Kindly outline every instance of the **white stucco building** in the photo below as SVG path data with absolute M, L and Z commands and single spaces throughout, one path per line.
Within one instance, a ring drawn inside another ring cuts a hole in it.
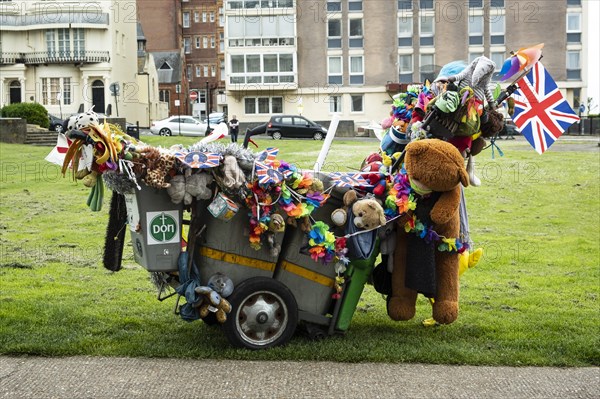
M 131 122 L 139 121 L 143 127 L 152 119 L 157 119 L 159 112 L 156 70 L 150 57 L 146 57 L 138 68 L 138 41 L 136 3 L 113 0 L 91 1 L 0 1 L 0 106 L 18 102 L 37 102 L 45 106 L 51 114 L 65 116 L 93 107 L 98 114 L 110 111 L 112 116 L 124 117 Z M 118 86 L 119 96 L 112 95 L 111 87 Z

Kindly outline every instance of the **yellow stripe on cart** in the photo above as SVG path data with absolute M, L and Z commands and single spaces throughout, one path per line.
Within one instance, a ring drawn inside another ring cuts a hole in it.
M 335 282 L 333 278 L 323 275 L 284 260 L 281 264 L 282 269 L 306 279 L 328 287 L 333 287 Z
M 263 261 L 258 259 L 251 258 L 235 254 L 229 253 L 206 247 L 200 247 L 200 255 L 204 256 L 208 258 L 233 264 L 249 267 L 268 271 L 273 272 L 275 268 L 275 263 Z

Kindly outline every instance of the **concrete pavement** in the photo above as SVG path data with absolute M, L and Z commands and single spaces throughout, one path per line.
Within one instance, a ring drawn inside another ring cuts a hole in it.
M 181 398 L 320 398 L 503 398 L 600 398 L 600 368 L 566 368 L 446 366 L 417 364 L 397 364 L 267 361 L 250 361 L 83 357 L 47 358 L 27 357 L 0 357 L 0 398 L 14 399 L 27 398 L 37 399 L 54 398 L 122 398 L 126 399 Z

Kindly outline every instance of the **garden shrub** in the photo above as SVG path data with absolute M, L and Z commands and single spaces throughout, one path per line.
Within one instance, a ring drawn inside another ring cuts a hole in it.
M 1 109 L 0 112 L 3 117 L 21 118 L 26 120 L 28 124 L 33 124 L 38 125 L 43 128 L 48 128 L 49 126 L 48 112 L 45 107 L 38 103 L 15 103 L 6 106 Z

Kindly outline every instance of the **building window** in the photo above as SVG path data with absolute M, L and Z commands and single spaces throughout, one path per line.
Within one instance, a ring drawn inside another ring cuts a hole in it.
M 469 8 L 483 8 L 483 0 L 468 0 Z
M 350 70 L 350 84 L 364 84 L 364 69 L 363 56 L 349 56 Z
M 483 45 L 483 16 L 469 16 L 468 21 L 469 45 Z
M 211 36 L 210 41 L 211 43 L 210 44 L 211 48 L 215 48 L 216 45 L 216 41 L 214 36 Z
M 202 15 L 202 22 L 205 23 L 207 22 L 207 12 L 203 12 Z
M 362 19 L 349 19 L 349 48 L 363 48 L 363 28 Z
M 295 26 L 295 22 L 286 15 L 264 17 L 241 18 L 233 17 L 228 19 L 227 22 L 229 45 L 230 47 L 251 46 L 294 45 Z
M 328 59 L 328 84 L 342 84 L 342 57 L 338 56 L 329 56 Z
M 58 29 L 58 43 L 59 57 L 65 57 L 70 56 L 70 31 L 67 29 Z
M 328 12 L 337 12 L 335 11 L 341 12 L 341 0 L 328 0 L 327 3 L 326 7 Z
M 342 96 L 330 96 L 328 102 L 329 100 L 329 109 L 330 113 L 341 113 L 342 111 Z
M 581 43 L 581 13 L 567 13 L 566 27 L 567 35 L 567 43 Z
M 341 19 L 328 19 L 328 48 L 341 48 Z
M 203 42 L 203 48 L 208 48 L 208 37 L 204 36 L 202 40 Z
M 71 79 L 69 78 L 63 78 L 62 87 L 62 103 L 65 105 L 69 105 L 72 103 L 71 88 Z
M 220 62 L 220 79 L 221 81 L 225 80 L 225 63 L 222 59 Z
M 411 11 L 412 11 L 413 5 L 413 4 L 412 0 L 398 0 L 398 10 L 402 12 Z
M 195 23 L 199 23 L 200 19 L 200 13 L 198 11 L 194 11 L 194 21 Z
M 192 79 L 192 65 L 187 65 L 186 70 L 186 76 L 188 81 L 191 81 Z
M 503 0 L 491 0 L 490 7 L 493 8 L 504 8 L 505 6 L 505 1 Z
M 419 2 L 419 6 L 421 10 L 433 10 L 434 6 L 434 1 L 432 0 L 420 0 Z
M 164 90 L 159 90 L 159 101 L 162 102 L 170 103 L 170 91 L 168 90 L 166 90 L 162 89 Z
M 244 109 L 246 114 L 264 114 L 283 113 L 283 97 L 246 97 L 244 100 Z
M 566 63 L 567 71 L 567 80 L 581 80 L 580 54 L 580 51 L 567 51 L 567 59 Z
M 203 65 L 203 75 L 204 77 L 208 77 L 209 76 L 208 67 L 206 64 L 204 67 Z
M 505 41 L 504 35 L 505 35 L 505 15 L 498 15 L 500 16 L 495 16 L 490 19 L 490 45 L 503 45 Z
M 362 112 L 364 111 L 363 104 L 363 95 L 351 95 L 351 112 L 356 113 Z
M 490 59 L 494 62 L 495 66 L 495 72 L 492 77 L 493 80 L 499 80 L 500 76 L 499 75 L 499 71 L 500 71 L 505 59 L 505 52 L 503 51 L 492 51 L 490 54 Z
M 567 0 L 567 6 L 570 7 L 581 7 L 581 0 Z
M 399 82 L 406 83 L 411 83 L 413 80 L 412 76 L 413 74 L 413 54 L 403 54 L 399 56 Z
M 196 74 L 195 76 L 198 78 L 201 77 L 201 67 L 197 65 L 195 68 Z
M 402 17 L 398 19 L 398 47 L 412 47 L 413 25 L 412 18 L 404 18 Z
M 209 19 L 211 23 L 214 23 L 215 21 L 215 14 L 214 12 L 210 12 L 209 15 Z
M 185 54 L 190 54 L 191 52 L 191 38 L 187 37 L 185 37 L 184 40 L 184 48 Z
M 362 0 L 348 0 L 348 11 L 351 12 L 361 12 L 363 9 L 363 4 Z
M 201 38 L 198 36 L 196 36 L 195 39 L 195 47 L 196 49 L 200 49 L 201 45 Z
M 478 51 L 473 51 L 475 52 L 469 52 L 468 55 L 468 61 L 469 63 L 473 62 L 476 58 L 483 56 L 483 53 Z
M 215 65 L 211 65 L 210 70 L 211 68 L 211 77 L 216 77 L 216 67 Z
M 62 96 L 61 103 L 65 105 L 69 105 L 72 103 L 72 99 L 71 95 L 72 91 L 70 78 L 42 78 L 42 105 L 59 105 L 58 95 L 60 92 Z
M 58 57 L 68 60 L 85 56 L 85 30 L 81 28 L 76 29 L 60 29 L 46 30 L 45 35 L 47 52 L 48 56 L 53 58 Z
M 229 77 L 231 84 L 258 83 L 256 84 L 267 83 L 271 84 L 292 83 L 295 81 L 294 70 L 294 59 L 293 54 L 279 53 L 268 53 L 264 54 L 257 54 L 235 55 L 231 55 L 231 72 Z
M 434 58 L 434 54 L 420 54 L 420 81 L 424 83 L 427 79 L 431 82 L 436 78 L 435 71 Z
M 183 28 L 189 28 L 190 26 L 190 13 L 188 12 L 183 12 Z
M 420 23 L 420 28 L 419 32 L 420 36 L 420 46 L 434 46 L 434 24 L 435 20 L 434 16 L 427 16 L 423 15 L 419 17 Z
M 219 34 L 219 52 L 223 53 L 225 49 L 224 46 L 225 43 L 224 38 L 224 34 L 225 33 L 221 32 Z

